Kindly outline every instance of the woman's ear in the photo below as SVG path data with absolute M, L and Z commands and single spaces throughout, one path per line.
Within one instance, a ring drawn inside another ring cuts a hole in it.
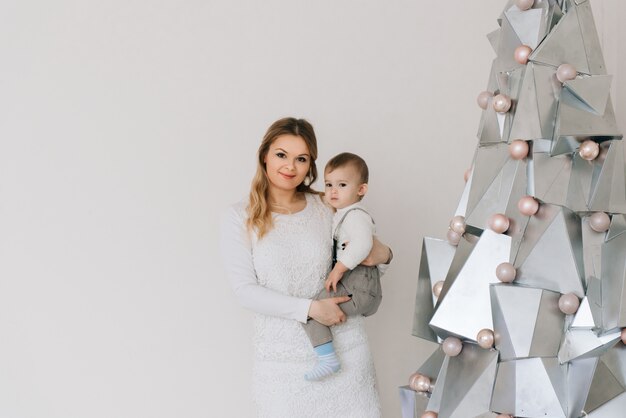
M 367 192 L 368 188 L 368 184 L 366 183 L 364 183 L 359 186 L 358 193 L 359 196 L 364 196 Z

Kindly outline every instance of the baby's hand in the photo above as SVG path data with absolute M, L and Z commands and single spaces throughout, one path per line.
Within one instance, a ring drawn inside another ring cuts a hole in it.
M 325 288 L 329 293 L 332 286 L 334 292 L 338 291 L 337 290 L 337 284 L 342 278 L 343 274 L 338 271 L 334 269 L 330 273 L 328 277 L 325 282 Z

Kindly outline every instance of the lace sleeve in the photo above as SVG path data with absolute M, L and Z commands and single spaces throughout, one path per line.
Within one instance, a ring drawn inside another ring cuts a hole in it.
M 242 214 L 235 207 L 231 207 L 224 215 L 221 223 L 220 246 L 224 267 L 229 277 L 234 292 L 240 304 L 245 308 L 262 314 L 296 320 L 305 323 L 312 300 L 286 295 L 259 285 L 256 275 L 252 255 L 252 249 L 250 241 Z

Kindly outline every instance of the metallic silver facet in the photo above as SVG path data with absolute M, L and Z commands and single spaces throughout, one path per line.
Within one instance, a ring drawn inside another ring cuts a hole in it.
M 409 386 L 403 386 L 399 388 L 401 403 L 401 408 L 402 418 L 419 418 L 428 409 L 426 409 L 429 399 L 429 397 L 427 393 L 413 391 Z
M 566 332 L 564 339 L 558 354 L 559 362 L 564 363 L 576 359 L 580 359 L 594 357 L 598 357 L 603 354 L 615 345 L 620 338 L 620 332 L 608 334 L 599 338 L 592 330 L 575 330 L 573 329 Z
M 558 310 L 558 300 L 561 294 L 544 290 L 511 285 L 491 285 L 493 323 L 496 340 L 496 347 L 500 352 L 500 361 L 531 357 L 553 357 L 557 355 L 560 343 L 560 337 L 564 324 L 564 314 Z
M 592 382 L 596 367 L 599 359 L 595 357 L 594 358 L 575 360 L 570 362 L 567 374 L 568 382 L 568 418 L 578 418 L 583 415 L 583 411 Z
M 428 324 L 432 316 L 434 306 L 436 299 L 433 294 L 432 288 L 436 282 L 444 280 L 450 267 L 456 249 L 446 241 L 430 238 L 424 238 L 421 257 L 415 306 L 415 310 L 413 326 L 413 335 L 430 341 L 437 342 L 437 336 Z
M 626 234 L 621 234 L 604 244 L 602 251 L 602 276 L 601 280 L 602 288 L 602 328 L 609 330 L 620 327 L 626 327 L 626 288 L 625 284 L 626 272 Z
M 598 115 L 604 115 L 607 104 L 610 99 L 610 89 L 612 80 L 612 76 L 608 75 L 601 75 L 599 76 L 592 76 L 571 80 L 564 83 L 565 87 L 579 100 L 587 106 L 590 110 Z
M 602 164 L 601 169 L 594 182 L 590 197 L 589 210 L 594 211 L 598 211 L 623 213 L 626 212 L 626 177 L 624 169 L 625 165 L 623 145 L 623 141 L 619 140 L 613 140 L 602 144 L 601 151 L 604 160 Z M 604 149 L 608 146 L 608 150 Z
M 567 366 L 560 366 L 556 358 L 531 358 L 501 362 L 498 369 L 491 407 L 492 411 L 504 411 L 515 416 L 526 417 L 535 417 L 544 416 L 565 418 L 567 410 Z
M 470 340 L 475 340 L 479 331 L 484 328 L 493 329 L 489 285 L 500 282 L 495 274 L 496 268 L 500 263 L 509 262 L 511 238 L 505 235 L 498 234 L 490 230 L 485 230 L 453 282 L 447 290 L 445 296 L 439 303 L 430 323 L 431 327 L 437 330 L 438 335 L 443 338 L 448 335 L 460 336 Z M 459 317 L 465 320 L 459 321 Z
M 582 301 L 578 310 L 575 315 L 571 325 L 571 329 L 593 329 L 597 327 L 593 317 L 588 297 L 584 297 Z
M 616 379 L 614 375 L 604 362 L 600 360 L 596 368 L 594 376 L 592 380 L 589 394 L 584 407 L 584 411 L 588 413 L 595 411 L 599 411 L 599 408 L 606 404 L 619 395 L 623 395 L 625 392 L 623 385 Z M 607 417 L 611 417 L 611 415 L 596 415 L 596 416 L 605 418 Z
M 533 52 L 530 57 L 530 60 L 557 67 L 561 64 L 568 63 L 572 65 L 580 72 L 590 74 L 590 71 L 585 46 L 578 19 L 576 8 L 571 8 L 559 22 L 544 40 Z
M 437 396 L 441 396 L 438 412 L 440 417 L 461 418 L 483 416 L 490 413 L 490 405 L 498 361 L 498 353 L 494 350 L 485 350 L 473 344 L 465 343 L 463 350 L 459 356 L 449 358 L 445 373 L 447 377 L 442 384 L 438 377 L 434 393 L 438 391 Z
M 582 264 L 581 231 L 580 218 L 568 209 L 544 204 L 540 208 L 536 215 L 531 218 L 525 232 L 525 239 L 521 245 L 514 264 L 518 275 L 516 283 L 528 286 L 537 287 L 562 293 L 574 293 L 580 298 L 584 297 L 583 278 L 584 270 Z

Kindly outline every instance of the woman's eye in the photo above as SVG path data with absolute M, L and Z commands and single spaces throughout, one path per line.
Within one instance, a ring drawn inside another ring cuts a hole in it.
M 306 157 L 299 157 L 298 160 L 299 162 L 306 163 L 307 161 Z
M 281 152 L 277 152 L 279 153 L 276 153 L 276 156 L 280 158 L 284 158 L 285 156 L 285 154 Z

